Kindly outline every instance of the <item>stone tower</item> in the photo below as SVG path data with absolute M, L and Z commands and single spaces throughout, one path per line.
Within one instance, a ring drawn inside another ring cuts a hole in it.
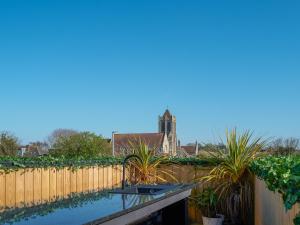
M 176 155 L 177 143 L 176 124 L 176 117 L 172 115 L 168 109 L 167 109 L 163 115 L 164 116 L 159 116 L 159 127 L 158 129 L 160 133 L 165 133 L 168 139 L 170 148 L 169 153 L 171 155 Z

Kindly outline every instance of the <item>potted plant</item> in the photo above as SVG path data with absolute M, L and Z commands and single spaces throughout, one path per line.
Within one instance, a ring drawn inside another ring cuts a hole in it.
M 230 217 L 232 224 L 236 225 L 243 224 L 248 225 L 253 224 L 253 180 L 252 174 L 249 167 L 254 160 L 258 157 L 268 142 L 260 137 L 258 138 L 253 138 L 251 132 L 247 131 L 239 135 L 235 128 L 231 132 L 226 132 L 226 143 L 224 149 L 215 149 L 213 148 L 207 151 L 208 156 L 206 159 L 215 167 L 212 167 L 208 175 L 201 178 L 202 181 L 217 183 L 216 189 L 220 195 L 228 216 Z
M 177 180 L 170 169 L 162 168 L 161 165 L 167 160 L 167 156 L 157 155 L 158 149 L 155 147 L 150 148 L 149 145 L 140 139 L 134 139 L 129 141 L 128 145 L 123 146 L 126 152 L 138 156 L 139 160 L 131 160 L 129 165 L 130 165 L 136 176 L 134 178 L 134 183 L 139 184 L 146 184 L 165 183 L 171 181 L 177 182 Z
M 217 209 L 218 197 L 215 191 L 211 188 L 206 188 L 194 197 L 193 199 L 196 205 L 200 210 L 202 214 L 203 224 L 204 225 L 222 225 L 224 219 L 224 215 L 217 214 Z

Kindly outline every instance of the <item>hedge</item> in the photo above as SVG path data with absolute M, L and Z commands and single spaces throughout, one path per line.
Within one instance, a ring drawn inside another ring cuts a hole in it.
M 23 168 L 47 168 L 51 167 L 58 168 L 68 167 L 73 168 L 78 168 L 96 166 L 121 165 L 123 158 L 121 157 L 105 157 L 83 158 L 69 158 L 63 157 L 43 156 L 38 157 L 0 157 L 0 170 L 4 170 L 10 172 L 8 171 L 17 170 Z M 205 166 L 209 164 L 205 160 L 194 157 L 188 158 L 184 158 L 170 157 L 164 163 L 168 164 L 168 163 L 172 164 L 173 163 L 175 164 L 186 165 Z

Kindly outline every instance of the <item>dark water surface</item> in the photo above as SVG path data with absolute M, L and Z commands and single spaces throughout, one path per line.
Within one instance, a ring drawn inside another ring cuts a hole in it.
M 54 202 L 42 204 L 43 205 L 31 206 L 1 210 L 0 215 L 0 224 L 7 225 L 5 224 L 28 225 L 50 225 L 57 224 L 61 225 L 78 224 L 82 224 L 96 220 L 121 211 L 133 207 L 146 203 L 152 200 L 158 199 L 173 191 L 173 190 L 168 191 L 168 192 L 156 195 L 126 195 L 109 193 L 108 191 L 89 193 L 74 194 L 65 199 L 61 199 Z M 191 225 L 197 225 L 201 224 L 199 221 L 199 216 L 196 209 L 189 207 L 189 219 Z

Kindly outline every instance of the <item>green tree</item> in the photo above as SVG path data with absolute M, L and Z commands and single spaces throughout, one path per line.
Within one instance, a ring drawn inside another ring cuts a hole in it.
M 68 136 L 64 136 L 57 138 L 56 142 L 54 143 L 53 148 L 50 152 L 50 154 L 57 156 L 75 157 L 79 157 L 79 156 L 87 158 L 98 156 L 106 156 L 111 154 L 111 147 L 108 141 L 102 137 L 90 132 L 81 132 Z
M 11 134 L 7 132 L 1 132 L 0 135 L 0 156 L 16 156 L 19 147 L 19 143 L 18 138 Z

